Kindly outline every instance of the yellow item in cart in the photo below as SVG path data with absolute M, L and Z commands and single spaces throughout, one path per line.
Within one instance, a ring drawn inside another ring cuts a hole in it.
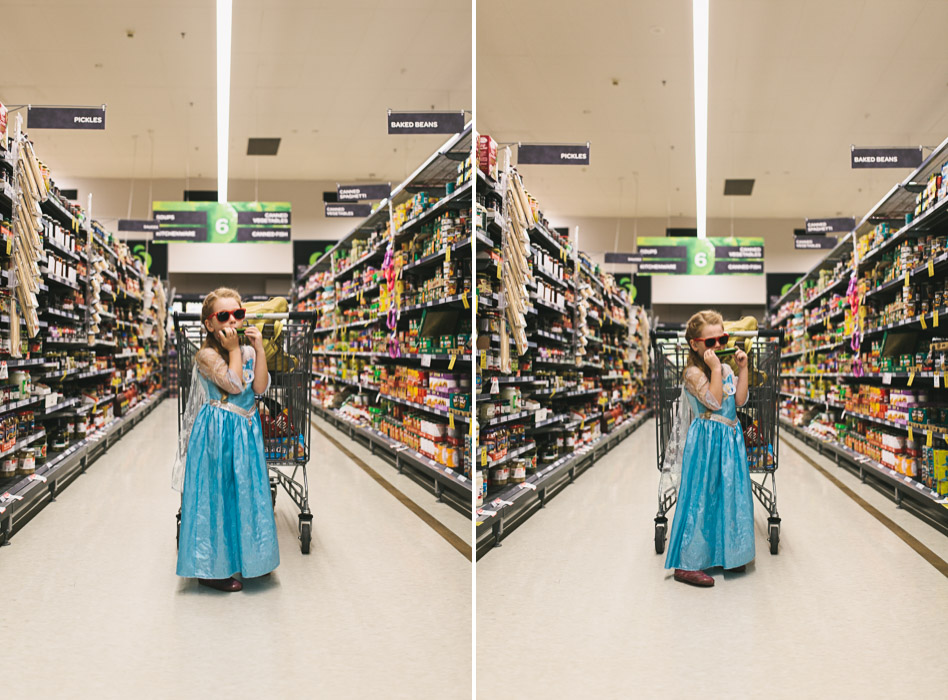
M 253 315 L 260 314 L 287 313 L 289 309 L 288 301 L 282 297 L 275 297 L 265 302 L 249 302 L 244 305 L 247 310 L 247 323 L 258 328 L 263 336 L 263 343 L 267 360 L 268 370 L 278 372 L 294 371 L 299 363 L 297 358 L 286 354 L 283 350 L 283 341 L 282 337 L 283 320 L 254 319 Z
M 753 338 L 745 338 L 743 342 L 743 349 L 748 356 L 748 386 L 761 386 L 767 379 L 766 373 L 758 371 L 753 365 L 751 352 L 753 344 Z M 757 331 L 758 327 L 757 319 L 752 316 L 746 316 L 738 321 L 726 322 L 722 325 L 726 333 Z M 722 358 L 722 362 L 729 365 L 736 376 L 740 372 L 735 358 L 731 356 Z M 736 347 L 739 338 L 730 338 L 727 347 Z

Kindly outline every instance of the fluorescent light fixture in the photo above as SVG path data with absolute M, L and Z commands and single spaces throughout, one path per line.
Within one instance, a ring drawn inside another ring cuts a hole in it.
M 227 203 L 228 175 L 229 114 L 231 62 L 232 0 L 217 0 L 216 8 L 217 60 L 217 124 L 218 202 Z
M 708 75 L 709 45 L 709 0 L 693 0 L 694 90 L 695 163 L 698 238 L 705 238 L 707 234 L 707 150 L 708 128 Z

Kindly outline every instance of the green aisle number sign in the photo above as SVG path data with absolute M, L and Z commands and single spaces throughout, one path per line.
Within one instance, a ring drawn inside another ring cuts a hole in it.
M 762 274 L 764 270 L 764 238 L 688 238 L 644 237 L 638 239 L 637 255 L 641 257 L 638 267 L 638 275 L 717 275 Z
M 290 241 L 291 205 L 285 202 L 181 202 L 155 201 L 153 205 L 153 217 L 160 226 L 152 240 L 170 242 L 206 242 L 217 243 L 276 242 L 285 243 Z

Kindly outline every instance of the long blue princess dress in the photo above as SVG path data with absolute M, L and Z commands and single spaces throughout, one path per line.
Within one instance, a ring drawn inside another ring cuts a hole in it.
M 688 429 L 682 456 L 681 481 L 665 567 L 694 571 L 716 567 L 735 568 L 749 563 L 755 556 L 753 499 L 744 439 L 736 411 L 736 379 L 729 366 L 723 365 L 723 401 L 720 405 L 710 392 L 710 381 L 699 368 L 691 366 L 685 371 L 683 395 L 687 397 L 694 419 Z
M 219 354 L 210 348 L 197 352 L 190 400 L 202 400 L 190 430 L 184 462 L 180 534 L 176 574 L 183 577 L 223 579 L 240 572 L 244 577 L 262 576 L 279 566 L 279 554 L 267 466 L 264 455 L 262 429 L 252 386 L 255 358 L 253 349 L 242 345 L 243 377 L 236 377 Z

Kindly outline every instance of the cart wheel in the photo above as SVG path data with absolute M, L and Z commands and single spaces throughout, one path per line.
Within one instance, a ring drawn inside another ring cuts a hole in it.
M 655 528 L 655 546 L 656 554 L 662 555 L 665 550 L 666 526 L 664 523 L 656 523 Z
M 181 518 L 181 514 L 179 511 L 176 516 L 176 549 L 179 549 L 180 540 Z
M 310 553 L 312 523 L 308 520 L 301 520 L 300 525 L 300 532 L 301 552 L 305 555 Z
M 773 555 L 778 555 L 779 537 L 779 525 L 771 524 L 769 530 L 770 553 Z
M 271 498 L 272 504 L 275 510 L 275 504 L 277 496 L 277 488 L 275 484 L 271 484 L 270 491 L 271 489 Z

